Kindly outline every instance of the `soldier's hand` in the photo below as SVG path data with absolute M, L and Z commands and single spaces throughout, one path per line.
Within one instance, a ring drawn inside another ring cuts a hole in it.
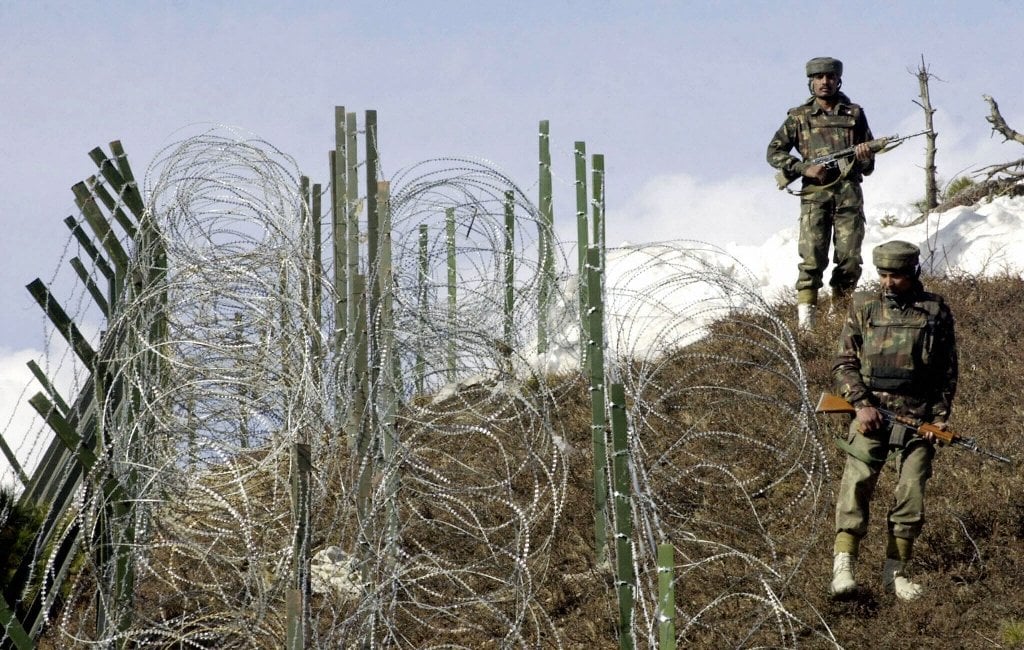
M 815 180 L 821 183 L 825 181 L 827 167 L 822 164 L 818 164 L 808 167 L 802 174 L 807 177 Z
M 867 143 L 862 143 L 855 145 L 854 150 L 855 157 L 858 161 L 865 162 L 870 160 L 874 157 L 874 153 Z
M 884 418 L 880 412 L 872 406 L 865 406 L 856 409 L 856 417 L 861 433 L 868 433 L 878 429 L 884 424 Z
M 944 445 L 944 441 L 936 436 L 933 432 L 927 431 L 919 431 L 919 434 L 926 440 L 932 443 L 938 444 L 940 446 Z M 949 425 L 945 422 L 935 422 L 931 425 L 942 431 L 946 431 Z

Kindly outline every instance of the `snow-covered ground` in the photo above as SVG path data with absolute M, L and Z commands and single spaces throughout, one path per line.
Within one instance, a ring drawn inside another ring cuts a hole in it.
M 798 231 L 796 225 L 773 234 L 762 245 L 728 245 L 721 248 L 696 241 L 674 241 L 613 248 L 608 251 L 606 286 L 606 340 L 610 351 L 635 357 L 700 337 L 704 323 L 729 309 L 795 298 Z M 933 214 L 914 226 L 904 226 L 919 217 L 913 207 L 885 204 L 868 208 L 861 286 L 877 280 L 877 273 L 870 260 L 873 247 L 890 240 L 906 240 L 922 249 L 922 265 L 926 273 L 940 275 L 952 273 L 982 276 L 1006 272 L 1019 273 L 1024 266 L 1024 198 L 999 198 L 991 202 Z M 551 372 L 565 371 L 578 367 L 579 327 L 571 299 L 555 306 L 549 318 L 559 333 L 547 353 L 531 361 L 531 366 Z M 571 278 L 565 294 L 573 295 L 575 278 Z M 947 299 L 955 306 L 955 295 Z

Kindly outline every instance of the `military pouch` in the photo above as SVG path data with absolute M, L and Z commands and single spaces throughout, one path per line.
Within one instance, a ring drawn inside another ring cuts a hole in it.
M 889 441 L 889 446 L 898 447 L 905 447 L 913 436 L 914 429 L 908 426 L 898 423 L 894 423 L 891 429 Z

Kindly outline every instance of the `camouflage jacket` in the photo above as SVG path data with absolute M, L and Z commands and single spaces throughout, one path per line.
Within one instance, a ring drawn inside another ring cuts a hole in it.
M 858 292 L 853 295 L 832 372 L 835 389 L 845 399 L 856 405 L 869 403 L 928 422 L 944 422 L 948 420 L 958 381 L 958 363 L 953 314 L 940 295 L 926 292 L 919 286 L 902 304 L 877 292 Z
M 838 103 L 832 113 L 827 113 L 812 97 L 799 106 L 790 109 L 784 122 L 775 134 L 767 148 L 767 161 L 773 167 L 781 171 L 791 181 L 801 177 L 810 164 L 805 161 L 874 139 L 862 108 L 840 92 L 838 96 Z M 863 175 L 868 175 L 874 170 L 874 158 L 864 164 L 851 157 L 852 165 L 845 177 L 854 182 L 860 182 Z M 824 184 L 833 183 L 839 177 L 840 171 L 837 166 L 831 170 Z M 804 186 L 818 184 L 814 180 L 803 177 Z M 799 159 L 791 153 L 794 148 L 801 155 Z

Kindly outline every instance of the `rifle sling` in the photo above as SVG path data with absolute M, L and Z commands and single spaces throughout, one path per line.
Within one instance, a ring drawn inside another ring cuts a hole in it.
M 850 158 L 843 158 L 836 161 L 841 173 L 833 180 L 823 185 L 818 185 L 812 186 L 812 189 L 803 189 L 796 191 L 792 190 L 787 187 L 785 189 L 790 195 L 801 197 L 831 187 L 840 181 L 845 179 L 853 167 L 854 161 Z
M 915 437 L 914 429 L 907 425 L 893 421 L 885 448 L 889 451 L 883 458 L 874 457 L 864 451 L 857 449 L 845 439 L 840 437 L 835 438 L 835 445 L 847 454 L 869 465 L 882 466 L 889 460 L 898 456 L 902 451 Z
M 873 458 L 868 454 L 856 449 L 848 442 L 844 439 L 840 438 L 836 438 L 835 441 L 836 446 L 847 454 L 868 465 L 881 465 L 885 463 L 885 459 L 881 460 Z

